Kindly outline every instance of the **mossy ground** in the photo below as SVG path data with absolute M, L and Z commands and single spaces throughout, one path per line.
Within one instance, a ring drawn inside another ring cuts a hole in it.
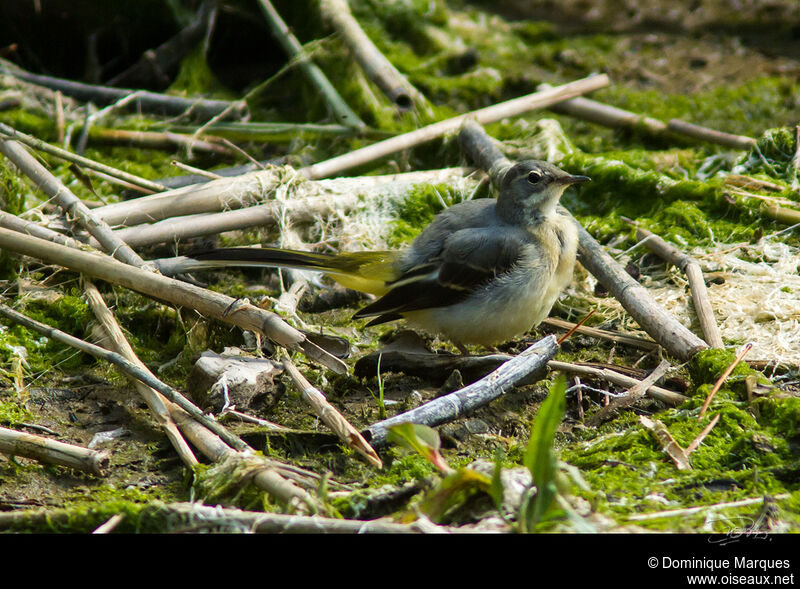
M 313 57 L 366 123 L 383 132 L 401 133 L 432 121 L 534 91 L 540 82 L 557 83 L 604 70 L 614 84 L 592 98 L 662 120 L 676 118 L 759 139 L 758 148 L 749 153 L 649 136 L 643 131 L 610 130 L 553 113 L 570 145 L 561 145 L 561 165 L 572 172 L 590 175 L 594 182 L 563 200 L 594 236 L 623 250 L 635 244 L 635 232 L 624 219 L 635 219 L 672 242 L 688 247 L 751 241 L 785 227 L 761 214 L 753 201 L 731 203 L 718 172 L 739 171 L 785 186 L 779 196 L 797 201 L 792 168 L 800 60 L 789 53 L 765 54 L 730 24 L 700 35 L 672 29 L 605 31 L 595 23 L 525 20 L 513 17 L 513 2 L 505 2 L 497 15 L 488 3 L 351 1 L 352 10 L 374 42 L 431 102 L 430 112 L 397 114 L 319 21 L 315 3 L 275 2 L 302 41 L 311 43 Z M 697 419 L 705 396 L 734 357 L 728 352 L 703 353 L 678 373 L 689 385 L 689 401 L 672 410 L 652 401 L 594 428 L 583 425 L 575 392 L 568 393 L 566 417 L 555 439 L 560 459 L 578 468 L 587 486 L 568 485 L 569 492 L 588 501 L 593 511 L 611 519 L 602 531 L 632 524 L 655 530 L 727 532 L 751 524 L 800 531 L 800 400 L 792 384 L 751 396 L 744 380 L 752 371 L 742 363 L 718 392 L 704 419 Z M 96 432 L 124 427 L 129 434 L 111 444 L 113 455 L 109 478 L 99 478 L 23 460 L 0 459 L 0 509 L 21 506 L 68 507 L 64 517 L 17 528 L 38 531 L 88 531 L 118 512 L 127 514 L 120 531 L 154 531 L 159 524 L 144 508 L 152 502 L 186 501 L 192 494 L 191 480 L 127 383 L 113 370 L 13 325 L 0 328 L 0 425 L 18 429 L 31 422 L 56 430 L 62 439 L 86 446 Z M 326 432 L 291 387 L 263 417 L 301 433 L 274 436 L 240 424 L 233 429 L 256 440 L 265 454 L 330 476 L 360 493 L 328 500 L 332 514 L 364 514 L 364 497 L 380 488 L 422 480 L 430 493 L 439 475 L 428 461 L 393 447 L 382 453 L 386 468 L 377 473 L 333 439 L 311 435 Z M 204 349 L 252 345 L 239 331 L 101 284 L 141 358 L 174 386 L 182 389 L 194 356 Z M 279 65 L 232 90 L 232 72 L 215 68 L 221 57 L 192 52 L 168 91 L 234 99 L 270 79 L 247 99 L 253 120 L 327 122 L 325 106 L 296 70 Z M 518 388 L 470 417 L 487 425 L 479 435 L 457 425 L 441 429 L 444 457 L 457 469 L 479 458 L 493 461 L 501 449 L 506 469 L 522 463 L 531 428 L 550 381 Z M 92 318 L 83 301 L 76 276 L 20 262 L 3 254 L 2 277 L 10 303 L 31 316 L 80 337 L 90 337 Z M 364 137 L 307 135 L 236 142 L 257 159 L 284 156 L 297 165 L 322 160 L 372 142 Z M 378 420 L 377 380 L 337 377 L 302 366 L 312 380 L 358 429 Z M 410 240 L 440 208 L 466 197 L 445 185 L 417 189 L 396 211 L 397 220 L 387 233 L 392 247 Z M 90 143 L 85 155 L 153 180 L 183 173 L 172 165 L 175 153 Z M 449 137 L 396 156 L 360 172 L 381 173 L 464 164 L 455 141 Z M 657 364 L 656 356 L 575 335 L 558 355 L 562 360 L 608 361 L 649 370 Z M 660 420 L 684 449 L 717 414 L 720 421 L 690 458 L 693 469 L 679 472 L 650 432 L 639 423 L 636 411 Z M 538 113 L 487 127 L 513 158 L 536 152 L 541 132 Z M 311 315 L 310 322 L 351 338 L 362 353 L 376 349 L 393 325 L 366 331 L 349 320 L 354 307 Z M 407 408 L 413 392 L 428 400 L 441 392 L 440 384 L 398 374 L 384 374 L 388 414 Z M 277 283 L 261 270 L 221 274 L 211 286 L 232 296 L 278 295 Z M 763 496 L 783 496 L 776 512 L 762 518 L 759 505 L 650 520 L 631 519 L 646 513 L 728 502 Z M 0 193 L 5 211 L 16 212 L 41 204 L 39 195 L 4 165 L 0 171 Z M 44 140 L 55 141 L 57 134 L 49 111 L 24 108 L 2 113 L 2 121 Z M 118 199 L 120 188 L 94 178 L 90 187 L 76 179 L 65 164 L 45 156 L 52 169 L 79 196 L 92 202 Z M 221 18 L 219 44 L 237 17 L 261 23 L 257 7 L 243 0 Z M 165 122 L 138 115 L 113 117 L 102 124 L 142 130 L 164 128 Z M 230 497 L 214 494 L 215 502 L 274 508 L 262 498 L 236 488 Z M 191 165 L 211 169 L 247 162 L 244 157 L 223 158 L 194 154 Z M 17 295 L 16 275 L 43 286 L 46 296 Z M 601 394 L 588 391 L 579 402 L 586 417 L 603 405 Z M 275 238 L 251 230 L 225 240 L 243 243 Z M 557 509 L 543 528 L 554 530 L 561 516 Z M 148 257 L 170 255 L 172 247 L 145 252 Z M 504 351 L 520 351 L 524 341 L 505 345 Z M 798 246 L 796 233 L 786 233 L 785 242 Z M 603 316 L 591 322 L 613 328 Z M 546 332 L 541 327 L 525 339 L 531 340 Z M 395 513 L 409 513 L 408 501 Z

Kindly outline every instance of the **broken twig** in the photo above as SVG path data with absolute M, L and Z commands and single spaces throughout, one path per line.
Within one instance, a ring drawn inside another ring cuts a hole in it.
M 367 75 L 386 95 L 400 110 L 409 110 L 417 103 L 424 103 L 424 98 L 421 94 L 394 66 L 377 48 L 365 33 L 353 15 L 346 0 L 322 0 L 320 7 L 323 16 L 342 39 Z
M 701 408 L 698 419 L 701 419 L 705 414 L 713 398 L 719 390 L 724 382 L 735 368 L 742 360 L 752 347 L 752 343 L 748 343 L 743 349 L 737 357 L 726 369 L 716 382 L 707 396 Z
M 402 423 L 412 423 L 433 426 L 450 421 L 487 404 L 502 395 L 519 381 L 543 368 L 557 351 L 556 337 L 549 335 L 532 345 L 520 354 L 502 365 L 489 375 L 470 385 L 452 393 L 435 399 L 412 410 L 392 417 L 369 426 L 366 431 L 373 446 L 385 445 L 389 427 Z
M 713 348 L 725 348 L 713 311 L 702 271 L 697 260 L 669 244 L 659 236 L 643 228 L 637 228 L 637 240 L 642 241 L 647 248 L 671 264 L 681 269 L 687 276 L 695 310 L 707 343 Z
M 583 365 L 551 360 L 547 366 L 552 370 L 557 370 L 575 374 L 586 377 L 591 377 L 605 380 L 610 383 L 625 387 L 634 387 L 642 382 L 634 378 L 607 368 L 599 368 Z M 670 405 L 679 405 L 689 398 L 679 393 L 650 384 L 646 389 L 646 395 Z
M 667 372 L 670 367 L 669 361 L 664 360 L 643 380 L 632 387 L 623 395 L 615 398 L 607 405 L 598 410 L 589 420 L 587 425 L 592 426 L 596 426 L 602 421 L 611 417 L 616 414 L 619 410 L 630 406 L 647 394 L 647 390 Z
M 672 132 L 684 135 L 700 140 L 740 150 L 750 150 L 756 143 L 756 139 L 750 137 L 726 133 L 677 119 L 671 119 L 666 127 Z

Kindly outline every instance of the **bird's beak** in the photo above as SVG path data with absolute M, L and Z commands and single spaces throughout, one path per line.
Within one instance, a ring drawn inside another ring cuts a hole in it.
M 582 183 L 586 182 L 591 181 L 591 177 L 580 175 L 567 175 L 567 176 L 560 178 L 560 182 L 565 185 L 569 185 Z

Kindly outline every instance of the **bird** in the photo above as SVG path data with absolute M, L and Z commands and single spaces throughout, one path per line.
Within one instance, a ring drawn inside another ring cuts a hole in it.
M 578 242 L 576 223 L 558 202 L 568 186 L 589 181 L 588 176 L 572 175 L 547 161 L 527 160 L 510 165 L 501 175 L 496 198 L 468 200 L 451 206 L 440 212 L 408 246 L 401 250 L 334 253 L 318 253 L 267 247 L 261 248 L 240 247 L 212 249 L 188 254 L 179 268 L 182 272 L 230 266 L 280 267 L 321 271 L 345 287 L 374 295 L 378 298 L 355 313 L 353 319 L 369 318 L 368 327 L 402 318 L 426 332 L 447 338 L 464 354 L 468 353 L 466 345 L 478 345 L 491 350 L 538 325 L 549 313 L 555 301 L 571 280 Z

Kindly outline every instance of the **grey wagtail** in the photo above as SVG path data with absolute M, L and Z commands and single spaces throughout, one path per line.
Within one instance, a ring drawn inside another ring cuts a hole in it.
M 477 344 L 490 348 L 538 325 L 547 315 L 558 296 L 571 280 L 577 247 L 577 231 L 571 219 L 556 208 L 567 186 L 591 180 L 585 176 L 571 175 L 547 162 L 531 160 L 512 165 L 502 177 L 497 199 L 479 199 L 458 203 L 439 213 L 414 241 L 404 250 L 326 254 L 271 248 L 223 248 L 189 255 L 179 267 L 182 272 L 225 266 L 259 266 L 320 270 L 344 286 L 381 297 L 357 312 L 353 318 L 373 317 L 368 326 L 403 318 L 426 331 L 447 337 L 464 353 L 464 344 Z

